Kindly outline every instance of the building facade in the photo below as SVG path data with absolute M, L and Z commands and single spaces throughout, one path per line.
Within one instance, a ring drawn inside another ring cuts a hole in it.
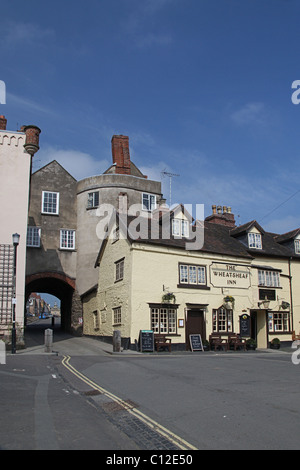
M 258 348 L 267 348 L 274 337 L 287 344 L 292 340 L 292 330 L 299 330 L 300 314 L 300 300 L 297 287 L 300 273 L 300 257 L 298 251 L 298 231 L 285 236 L 278 236 L 268 233 L 255 221 L 236 228 L 233 214 L 226 207 L 222 212 L 214 206 L 212 215 L 203 222 L 204 244 L 200 250 L 186 249 L 186 241 L 190 231 L 195 231 L 197 223 L 191 224 L 181 210 L 170 214 L 170 238 L 151 239 L 150 229 L 139 237 L 133 237 L 128 222 L 126 227 L 117 220 L 111 228 L 109 233 L 122 232 L 123 236 L 109 236 L 102 242 L 97 260 L 99 279 L 97 286 L 83 296 L 83 334 L 99 336 L 106 340 L 111 340 L 114 330 L 120 330 L 124 346 L 134 347 L 139 341 L 141 330 L 151 330 L 155 333 L 164 334 L 171 338 L 173 348 L 186 349 L 190 348 L 189 335 L 200 334 L 203 341 L 215 332 L 224 335 L 236 333 L 255 340 Z M 184 227 L 180 233 L 177 227 Z
M 24 323 L 26 246 L 28 207 L 32 156 L 38 150 L 40 129 L 35 126 L 25 126 L 18 132 L 6 130 L 7 122 L 5 116 L 0 116 L 0 203 L 2 220 L 6 222 L 1 224 L 0 232 L 0 335 L 8 342 L 10 341 L 13 317 L 13 308 L 15 308 L 15 321 L 18 343 L 23 344 Z M 12 240 L 13 233 L 20 236 L 16 259 L 16 272 L 14 277 L 14 248 Z
M 98 284 L 98 270 L 95 266 L 96 255 L 99 249 L 99 225 L 111 207 L 126 211 L 128 207 L 138 203 L 150 208 L 156 207 L 162 196 L 160 182 L 152 181 L 142 174 L 130 159 L 128 136 L 121 135 L 112 137 L 112 164 L 104 174 L 93 176 L 77 181 L 55 160 L 32 174 L 28 232 L 26 280 L 26 296 L 33 292 L 46 292 L 56 296 L 61 300 L 61 318 L 63 327 L 75 334 L 82 334 L 83 323 L 81 295 Z

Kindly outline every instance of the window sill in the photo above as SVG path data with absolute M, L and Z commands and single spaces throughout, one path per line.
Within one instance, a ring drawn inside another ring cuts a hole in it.
M 58 251 L 65 252 L 77 252 L 77 250 L 75 249 L 61 248 L 59 248 Z
M 59 213 L 49 213 L 41 212 L 41 215 L 50 216 L 54 216 L 58 217 L 59 215 Z
M 177 288 L 182 288 L 193 289 L 206 290 L 210 290 L 211 288 L 209 286 L 205 285 L 201 285 L 185 284 L 177 284 Z

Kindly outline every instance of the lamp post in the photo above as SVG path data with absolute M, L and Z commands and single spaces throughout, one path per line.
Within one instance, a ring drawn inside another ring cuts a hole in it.
M 12 235 L 13 244 L 14 248 L 14 257 L 13 278 L 13 292 L 12 305 L 13 309 L 12 314 L 13 312 L 12 321 L 12 354 L 16 354 L 16 299 L 16 276 L 17 254 L 17 248 L 19 244 L 20 236 L 18 233 L 16 233 Z

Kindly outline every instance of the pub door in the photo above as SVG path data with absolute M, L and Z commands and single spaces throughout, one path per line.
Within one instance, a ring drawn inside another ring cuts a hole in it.
M 189 310 L 187 311 L 186 328 L 186 350 L 191 350 L 190 346 L 189 335 L 194 334 L 200 334 L 202 339 L 202 342 L 205 338 L 205 333 L 206 335 L 205 328 L 204 311 L 205 310 L 201 309 Z

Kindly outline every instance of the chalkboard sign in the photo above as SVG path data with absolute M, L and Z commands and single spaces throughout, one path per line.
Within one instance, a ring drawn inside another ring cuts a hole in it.
M 245 314 L 241 315 L 240 316 L 240 335 L 246 337 L 250 337 L 251 335 L 251 320 L 249 315 Z
M 189 335 L 190 342 L 191 348 L 192 351 L 196 351 L 201 350 L 203 351 L 203 346 L 201 336 L 200 334 L 191 334 L 193 335 Z
M 145 352 L 154 352 L 154 334 L 152 330 L 140 330 L 140 340 L 139 338 L 140 346 L 140 351 Z

